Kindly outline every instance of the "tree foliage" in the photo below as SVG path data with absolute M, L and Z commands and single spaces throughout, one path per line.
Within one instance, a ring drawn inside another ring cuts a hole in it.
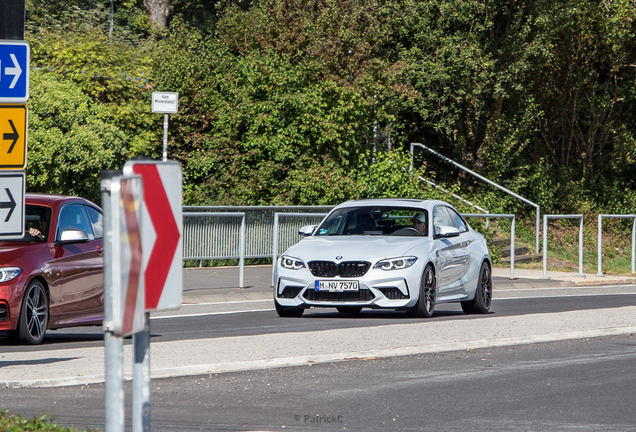
M 445 0 L 430 3 L 411 0 L 347 0 L 171 1 L 167 32 L 154 33 L 144 12 L 144 0 L 125 0 L 119 4 L 115 34 L 108 38 L 105 8 L 61 13 L 47 23 L 33 15 L 28 34 L 42 78 L 33 82 L 32 101 L 42 93 L 35 88 L 50 79 L 83 93 L 100 120 L 118 130 L 122 145 L 114 146 L 107 132 L 98 138 L 100 147 L 121 152 L 101 165 L 119 164 L 130 155 L 160 156 L 161 117 L 150 113 L 150 91 L 178 91 L 180 96 L 180 113 L 171 117 L 170 156 L 183 164 L 187 204 L 332 204 L 348 198 L 391 195 L 438 196 L 409 173 L 409 143 L 421 142 L 553 211 L 571 211 L 581 207 L 631 211 L 636 201 L 635 81 L 636 7 L 632 0 L 586 1 Z M 490 208 L 507 212 L 532 210 L 418 150 L 415 156 L 416 171 Z M 38 174 L 31 177 L 30 184 L 47 185 Z

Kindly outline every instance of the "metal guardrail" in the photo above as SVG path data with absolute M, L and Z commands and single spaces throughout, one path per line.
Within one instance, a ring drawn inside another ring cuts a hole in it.
M 631 267 L 631 272 L 633 275 L 636 271 L 635 261 L 636 249 L 636 215 L 621 215 L 599 214 L 598 217 L 598 255 L 597 259 L 598 269 L 596 276 L 605 276 L 602 272 L 602 218 L 632 219 L 632 244 Z
M 273 238 L 272 251 L 272 286 L 274 286 L 274 271 L 278 256 L 279 230 L 279 219 L 282 217 L 314 218 L 320 217 L 321 221 L 328 213 L 288 213 L 276 212 L 274 215 Z
M 199 219 L 204 218 L 233 218 L 240 217 L 241 219 L 238 244 L 239 248 L 239 252 L 238 256 L 239 262 L 239 288 L 244 288 L 244 271 L 245 249 L 245 226 L 246 216 L 245 212 L 183 212 L 182 214 L 185 223 L 185 218 L 195 218 Z M 184 232 L 186 224 L 184 223 Z
M 183 260 L 239 259 L 239 246 L 236 240 L 240 227 L 240 219 L 224 218 L 220 217 L 192 218 L 184 219 L 183 236 L 184 234 Z M 245 213 L 245 251 L 244 258 L 270 258 L 272 254 L 272 249 L 274 213 L 278 212 L 293 213 L 323 213 L 330 210 L 335 206 L 184 206 L 182 212 L 195 213 L 216 213 L 241 212 Z M 296 228 L 285 223 L 281 225 L 281 230 L 286 234 L 280 239 L 288 246 L 298 241 Z M 291 235 L 292 240 L 288 241 Z
M 410 143 L 411 161 L 411 174 L 414 160 L 414 147 L 420 147 L 426 150 L 445 161 L 457 167 L 479 179 L 514 197 L 529 205 L 535 207 L 536 211 L 536 250 L 539 254 L 540 243 L 539 245 L 540 219 L 540 206 L 537 204 L 530 201 L 494 182 L 480 175 L 443 155 L 428 147 L 420 143 Z
M 495 218 L 504 218 L 511 219 L 511 237 L 510 248 L 511 252 L 510 257 L 510 280 L 514 280 L 515 247 L 515 226 L 516 216 L 513 214 L 462 214 L 463 217 Z
M 547 275 L 547 246 L 548 242 L 547 235 L 548 225 L 547 223 L 548 219 L 579 219 L 579 273 L 576 275 L 580 277 L 586 277 L 583 273 L 583 214 L 578 214 L 576 215 L 544 215 L 543 222 L 543 274 L 542 279 L 550 279 Z

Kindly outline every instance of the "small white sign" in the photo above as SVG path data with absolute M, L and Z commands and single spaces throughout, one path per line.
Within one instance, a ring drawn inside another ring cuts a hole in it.
M 152 92 L 152 112 L 155 113 L 174 114 L 178 112 L 178 101 L 179 97 L 177 92 Z

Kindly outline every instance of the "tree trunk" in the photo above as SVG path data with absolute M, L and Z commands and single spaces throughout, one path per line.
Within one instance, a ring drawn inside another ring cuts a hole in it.
M 167 20 L 169 13 L 169 0 L 144 0 L 144 5 L 149 17 L 152 24 L 157 26 L 161 28 L 165 28 L 167 24 Z

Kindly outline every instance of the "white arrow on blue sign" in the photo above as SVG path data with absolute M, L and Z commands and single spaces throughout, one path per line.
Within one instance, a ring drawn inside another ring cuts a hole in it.
M 27 102 L 29 95 L 30 59 L 30 47 L 27 41 L 14 41 L 4 40 L 0 42 L 0 103 L 23 103 Z

